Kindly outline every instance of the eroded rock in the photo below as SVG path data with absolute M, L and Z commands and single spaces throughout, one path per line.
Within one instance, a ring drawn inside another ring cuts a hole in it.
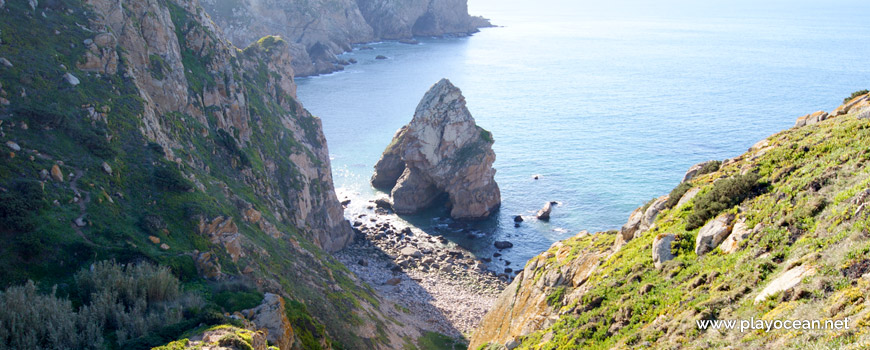
M 661 268 L 663 263 L 667 261 L 672 260 L 674 256 L 671 251 L 671 245 L 675 238 L 675 234 L 661 234 L 656 237 L 653 242 L 652 253 L 653 261 L 656 268 Z
M 285 312 L 285 301 L 281 296 L 266 292 L 263 302 L 255 308 L 243 311 L 241 313 L 254 323 L 258 329 L 265 329 L 267 334 L 267 340 L 281 349 L 292 349 L 295 341 L 295 333 Z
M 817 271 L 814 267 L 803 265 L 792 268 L 787 271 L 771 282 L 766 286 L 754 300 L 756 304 L 765 300 L 770 296 L 779 292 L 787 291 L 792 289 L 799 285 L 804 278 L 814 275 Z
M 494 179 L 495 169 L 491 168 L 496 156 L 491 148 L 493 141 L 489 132 L 477 126 L 465 105 L 465 100 L 460 90 L 443 78 L 427 92 L 419 104 L 411 123 L 399 130 L 375 167 L 372 183 L 377 186 L 391 189 L 392 205 L 394 211 L 401 214 L 413 214 L 429 206 L 440 196 L 446 193 L 451 204 L 451 216 L 456 219 L 483 219 L 493 213 L 500 204 L 500 191 Z
M 722 214 L 706 224 L 700 229 L 696 239 L 696 244 L 695 251 L 697 255 L 701 256 L 712 250 L 720 244 L 731 232 L 733 227 L 732 222 L 735 217 L 731 214 Z

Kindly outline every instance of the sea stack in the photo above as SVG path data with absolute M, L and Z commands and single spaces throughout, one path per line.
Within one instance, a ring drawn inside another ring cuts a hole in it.
M 398 131 L 376 165 L 371 182 L 377 188 L 391 191 L 393 211 L 400 214 L 413 214 L 432 205 L 435 200 L 446 193 L 451 206 L 451 218 L 475 220 L 488 218 L 500 206 L 500 191 L 494 179 L 495 171 L 492 167 L 495 157 L 492 147 L 494 141 L 490 132 L 478 126 L 466 107 L 465 99 L 459 89 L 446 79 L 442 79 L 430 88 L 418 105 L 411 122 Z

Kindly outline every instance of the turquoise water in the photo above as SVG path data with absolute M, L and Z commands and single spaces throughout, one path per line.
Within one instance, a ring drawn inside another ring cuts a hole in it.
M 430 86 L 445 76 L 461 89 L 478 124 L 494 133 L 497 176 L 504 202 L 495 218 L 466 228 L 442 219 L 447 214 L 438 210 L 405 219 L 433 234 L 442 234 L 482 256 L 492 256 L 494 240 L 511 240 L 515 247 L 502 252 L 513 269 L 557 241 L 583 230 L 598 231 L 619 228 L 633 209 L 673 188 L 690 165 L 710 159 L 723 159 L 739 155 L 759 139 L 792 126 L 797 117 L 816 110 L 831 110 L 853 91 L 870 87 L 870 24 L 866 19 L 870 4 L 854 3 L 816 9 L 799 3 L 763 8 L 683 8 L 675 14 L 663 15 L 664 10 L 637 8 L 629 15 L 617 8 L 588 8 L 555 3 L 550 6 L 483 1 L 470 3 L 473 12 L 485 14 L 502 27 L 486 29 L 472 37 L 447 39 L 420 38 L 419 46 L 388 42 L 371 44 L 372 50 L 356 50 L 344 56 L 360 61 L 340 73 L 298 80 L 298 96 L 305 106 L 323 120 L 339 196 L 353 199 L 348 214 L 362 210 L 366 200 L 378 194 L 368 184 L 373 166 L 397 129 L 410 121 L 417 103 Z M 549 223 L 527 221 L 515 229 L 512 216 L 534 214 L 546 201 L 559 201 Z M 497 259 L 491 268 L 501 270 L 505 265 Z M 388 56 L 388 60 L 375 60 L 376 55 Z

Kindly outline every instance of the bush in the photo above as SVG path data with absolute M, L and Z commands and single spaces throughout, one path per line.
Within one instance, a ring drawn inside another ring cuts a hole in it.
M 676 206 L 681 198 L 683 197 L 688 190 L 692 188 L 692 183 L 688 182 L 681 183 L 675 188 L 670 192 L 669 197 L 665 204 L 665 208 L 672 208 Z
M 185 192 L 189 191 L 193 189 L 193 184 L 183 176 L 180 170 L 172 163 L 159 166 L 154 169 L 153 175 L 153 179 L 157 187 L 166 191 Z
M 34 230 L 35 222 L 34 216 L 46 205 L 44 198 L 42 189 L 38 181 L 16 181 L 4 192 L 0 192 L 0 226 L 2 231 L 8 230 L 21 232 Z
M 870 90 L 864 89 L 865 90 L 861 90 L 853 92 L 850 96 L 844 99 L 843 102 L 844 104 L 857 97 L 862 95 L 870 93 Z
M 759 182 L 760 176 L 755 173 L 748 173 L 744 175 L 739 175 L 729 178 L 720 180 L 714 183 L 711 190 L 702 194 L 695 198 L 693 211 L 687 218 L 686 230 L 692 230 L 705 224 L 707 220 L 711 219 L 723 211 L 728 209 L 761 192 L 763 185 Z
M 234 137 L 226 131 L 222 129 L 218 129 L 217 134 L 216 143 L 222 146 L 229 151 L 231 155 L 239 157 L 240 164 L 244 167 L 250 167 L 251 163 L 249 158 L 242 150 L 238 145 Z
M 121 265 L 111 262 L 99 262 L 75 275 L 76 290 L 72 293 L 80 298 L 82 306 L 75 311 L 70 300 L 56 297 L 54 291 L 49 295 L 38 294 L 32 281 L 23 286 L 9 288 L 4 292 L 0 292 L 0 349 L 84 349 L 101 348 L 105 341 L 102 334 L 113 332 L 118 345 L 124 344 L 127 340 L 141 337 L 149 333 L 183 321 L 184 311 L 199 308 L 203 302 L 196 296 L 182 293 L 179 280 L 164 267 L 157 267 L 151 264 Z
M 702 166 L 702 168 L 697 172 L 696 177 L 702 175 L 711 173 L 719 170 L 721 166 L 722 162 L 717 160 L 713 160 L 713 161 L 708 162 Z
M 37 292 L 35 284 L 30 280 L 26 285 L 10 287 L 5 291 L 0 292 L 0 348 L 5 349 L 98 349 L 102 343 L 102 330 L 83 315 L 75 312 L 70 301 L 56 297 L 54 289 L 50 295 L 42 295 Z

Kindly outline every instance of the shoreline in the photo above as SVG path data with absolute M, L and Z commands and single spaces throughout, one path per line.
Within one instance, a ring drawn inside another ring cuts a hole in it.
M 440 236 L 434 236 L 402 222 L 394 213 L 381 208 L 375 208 L 371 199 L 372 206 L 364 212 L 350 213 L 356 236 L 352 244 L 333 255 L 341 262 L 386 299 L 402 307 L 401 311 L 419 319 L 421 323 L 430 326 L 427 330 L 441 333 L 458 339 L 470 337 L 471 333 L 479 324 L 485 313 L 491 309 L 500 293 L 510 282 L 509 278 L 501 277 L 486 268 L 485 263 L 472 255 L 469 251 Z

